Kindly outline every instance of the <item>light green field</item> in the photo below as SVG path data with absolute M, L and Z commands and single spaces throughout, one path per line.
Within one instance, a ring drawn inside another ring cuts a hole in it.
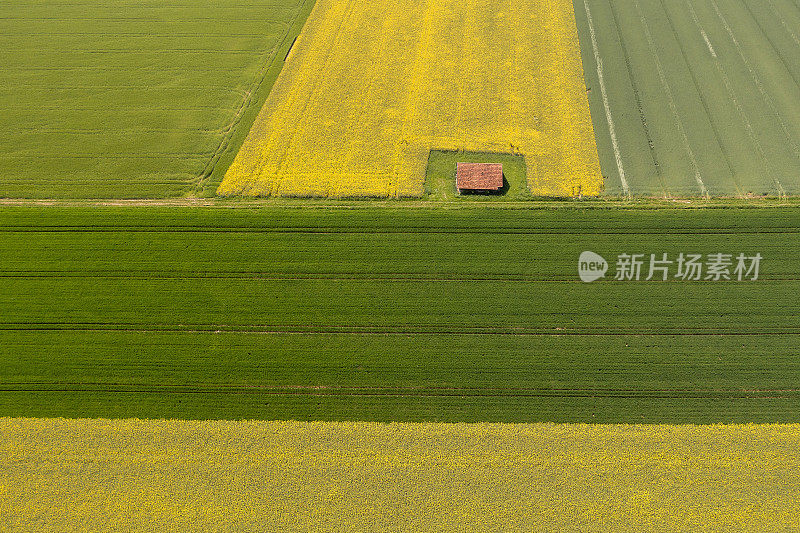
M 516 201 L 532 199 L 533 197 L 527 185 L 527 171 L 524 157 L 519 155 L 497 153 L 432 150 L 429 155 L 426 172 L 425 191 L 426 199 L 442 201 L 449 201 L 460 200 L 469 202 L 482 201 Z M 456 186 L 456 174 L 458 162 L 489 163 L 501 163 L 503 167 L 503 174 L 504 184 L 500 191 L 489 194 L 460 194 Z
M 148 0 L 95 0 L 53 3 L 40 0 L 20 0 L 0 4 L 0 158 L 0 197 L 45 198 L 155 198 L 214 193 L 219 165 L 226 166 L 246 134 L 282 64 L 286 51 L 314 2 L 310 0 L 189 0 L 177 3 Z
M 713 196 L 787 195 L 800 194 L 800 4 L 795 0 L 574 0 L 589 98 L 607 194 L 623 194 L 657 196 Z
M 0 248 L 16 252 L 2 258 L 0 308 L 0 416 L 25 416 L 422 421 L 521 421 L 683 423 L 800 421 L 799 285 L 800 219 L 797 209 L 734 209 L 516 209 L 476 207 L 446 210 L 400 207 L 299 208 L 299 203 L 282 208 L 13 208 L 0 210 Z M 762 254 L 764 260 L 758 281 L 598 281 L 587 285 L 578 279 L 577 261 L 582 250 L 599 252 L 613 264 L 618 253 Z

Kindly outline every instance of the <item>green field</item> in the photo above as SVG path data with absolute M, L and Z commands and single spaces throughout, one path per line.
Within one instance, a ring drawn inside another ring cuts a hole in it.
M 446 201 L 452 201 L 459 199 L 470 202 L 479 201 L 513 201 L 528 200 L 533 198 L 527 186 L 527 171 L 524 157 L 519 155 L 497 153 L 432 150 L 429 155 L 426 172 L 425 191 L 425 198 L 429 200 Z M 497 193 L 484 194 L 460 194 L 456 186 L 456 175 L 458 162 L 485 163 L 502 163 L 504 185 Z
M 0 197 L 31 198 L 155 198 L 212 194 L 252 123 L 283 63 L 284 56 L 314 3 L 309 0 L 193 0 L 176 3 L 131 0 L 46 2 L 42 0 L 22 0 L 0 3 L 0 129 L 5 133 L 0 144 Z
M 487 209 L 483 207 L 445 210 L 406 208 L 236 208 L 5 207 L 0 213 L 1 249 L 16 251 L 3 257 L 0 335 L 0 416 L 310 419 L 466 421 L 715 422 L 800 422 L 799 300 L 800 220 L 797 209 Z M 612 261 L 619 253 L 761 253 L 764 258 L 759 281 L 600 281 L 586 285 L 577 278 L 577 258 L 582 250 L 594 250 Z
M 713 0 L 698 2 L 691 0 L 574 0 L 589 98 L 607 194 L 659 196 L 722 196 L 795 195 L 800 193 L 800 5 L 797 0 Z M 602 87 L 599 79 L 598 56 L 604 80 Z M 607 118 L 610 113 L 614 139 Z

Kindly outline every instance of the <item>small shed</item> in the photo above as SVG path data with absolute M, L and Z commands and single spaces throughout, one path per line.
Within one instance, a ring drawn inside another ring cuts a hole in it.
M 466 163 L 458 162 L 456 181 L 459 192 L 490 192 L 499 191 L 503 186 L 503 175 L 501 163 Z

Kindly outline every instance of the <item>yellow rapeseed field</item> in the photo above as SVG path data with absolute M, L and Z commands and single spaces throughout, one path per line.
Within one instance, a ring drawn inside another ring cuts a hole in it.
M 529 188 L 537 196 L 599 195 L 603 184 L 586 95 L 572 0 L 382 0 L 362 3 L 349 0 L 318 0 L 258 118 L 217 192 L 224 195 L 356 197 L 361 196 L 394 197 L 423 195 L 427 156 L 431 149 L 513 153 L 525 155 Z
M 774 531 L 800 528 L 800 425 L 722 425 L 702 426 L 632 425 L 339 423 L 37 419 L 0 418 L 0 530 L 197 530 L 274 531 L 319 530 L 395 531 L 421 530 L 742 531 Z

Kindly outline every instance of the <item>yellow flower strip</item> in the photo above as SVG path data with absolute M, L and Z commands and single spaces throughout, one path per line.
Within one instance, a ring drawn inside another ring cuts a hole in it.
M 584 531 L 754 530 L 769 531 L 800 527 L 800 425 L 654 425 L 327 423 L 236 421 L 174 421 L 2 418 L 0 422 L 0 529 L 97 530 L 362 530 L 543 530 L 576 529 Z

